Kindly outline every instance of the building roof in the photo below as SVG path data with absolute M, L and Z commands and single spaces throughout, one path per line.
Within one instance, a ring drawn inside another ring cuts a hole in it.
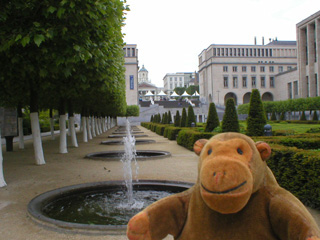
M 284 46 L 282 45 L 291 46 L 295 46 L 297 45 L 296 41 L 284 41 L 274 40 L 269 43 L 265 45 L 270 46 L 272 45 L 276 46 Z
M 150 83 L 144 82 L 140 83 L 139 82 L 138 88 L 156 88 L 156 85 Z
M 148 71 L 144 66 L 144 64 L 141 69 L 138 71 L 141 72 L 143 71 L 148 72 Z

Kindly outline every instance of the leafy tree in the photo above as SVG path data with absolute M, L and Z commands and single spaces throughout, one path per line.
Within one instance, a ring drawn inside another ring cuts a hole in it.
M 174 91 L 179 95 L 182 95 L 186 89 L 185 87 L 177 87 L 175 89 L 174 87 Z
M 205 132 L 212 132 L 216 127 L 220 126 L 220 123 L 216 108 L 215 104 L 214 103 L 210 103 L 209 108 L 208 116 L 206 125 Z
M 193 122 L 195 125 L 196 123 L 196 119 L 193 108 L 194 107 L 190 106 L 188 107 L 188 111 L 187 118 L 186 127 L 191 127 Z
M 177 110 L 176 113 L 175 117 L 174 124 L 175 127 L 179 127 L 180 125 L 181 120 L 179 110 Z
M 267 123 L 263 106 L 261 99 L 260 93 L 257 89 L 253 89 L 250 98 L 250 102 L 248 115 L 247 122 L 247 135 L 252 136 L 263 136 L 264 134 L 264 127 Z
M 182 114 L 180 124 L 181 127 L 186 127 L 187 115 L 186 110 L 184 107 L 182 110 Z
M 224 114 L 222 124 L 222 132 L 239 132 L 240 130 L 240 128 L 237 114 L 235 106 L 234 99 L 233 98 L 229 98 L 226 103 L 225 113 Z
M 190 93 L 188 94 L 192 95 L 197 91 L 199 94 L 199 86 L 197 85 L 191 85 L 186 89 L 187 93 Z
M 138 105 L 129 105 L 128 107 L 127 105 L 126 113 L 126 117 L 133 116 L 139 116 L 140 110 L 140 109 Z

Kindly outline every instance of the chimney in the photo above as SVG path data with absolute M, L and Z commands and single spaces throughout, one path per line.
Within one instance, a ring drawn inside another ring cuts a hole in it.
M 254 45 L 257 45 L 257 40 L 255 36 L 254 39 Z
M 262 45 L 264 45 L 264 37 L 262 37 Z

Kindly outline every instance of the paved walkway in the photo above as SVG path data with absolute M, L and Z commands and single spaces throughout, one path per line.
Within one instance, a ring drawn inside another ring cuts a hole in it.
M 79 148 L 69 148 L 67 154 L 59 154 L 59 139 L 51 140 L 51 136 L 43 137 L 43 145 L 46 164 L 41 166 L 36 166 L 34 162 L 32 140 L 26 140 L 24 150 L 18 150 L 18 143 L 14 143 L 14 152 L 5 152 L 5 146 L 2 146 L 4 159 L 4 175 L 8 186 L 0 189 L 0 239 L 11 240 L 45 240 L 49 239 L 56 240 L 70 239 L 85 240 L 125 240 L 126 236 L 92 236 L 59 232 L 46 229 L 36 224 L 28 215 L 27 210 L 27 206 L 30 200 L 41 193 L 54 189 L 66 186 L 83 183 L 113 180 L 122 180 L 123 173 L 122 164 L 118 161 L 107 162 L 84 159 L 84 157 L 87 153 L 111 150 L 123 150 L 123 145 L 113 145 L 109 146 L 100 144 L 101 141 L 107 140 L 107 136 L 115 130 L 113 129 L 91 140 L 87 143 L 83 143 L 81 134 L 78 134 Z M 137 145 L 137 150 L 162 150 L 171 152 L 172 156 L 168 158 L 149 161 L 139 161 L 139 179 L 175 180 L 180 181 L 195 182 L 197 177 L 197 168 L 198 158 L 195 154 L 171 141 L 148 130 L 142 127 L 138 127 L 146 133 L 149 137 L 143 139 L 153 138 L 157 143 Z M 316 219 L 320 226 L 320 211 L 310 210 Z M 169 237 L 165 239 L 173 239 Z

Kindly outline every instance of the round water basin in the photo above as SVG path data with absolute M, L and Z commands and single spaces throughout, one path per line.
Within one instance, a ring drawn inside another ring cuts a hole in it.
M 108 138 L 122 138 L 127 136 L 124 134 L 117 134 L 115 135 L 109 135 Z M 148 135 L 142 134 L 132 134 L 133 137 L 137 138 L 144 137 L 148 137 Z
M 165 158 L 171 156 L 171 153 L 166 151 L 150 150 L 136 150 L 136 160 L 151 160 Z M 125 152 L 123 151 L 105 151 L 101 152 L 97 152 L 88 154 L 84 157 L 91 159 L 98 160 L 121 160 L 121 159 Z
M 120 134 L 125 135 L 128 133 L 125 131 L 116 131 L 111 134 Z M 145 133 L 143 131 L 131 131 L 131 134 L 138 134 Z
M 111 140 L 109 141 L 102 141 L 101 144 L 108 145 L 122 145 L 125 143 L 121 140 Z M 157 142 L 155 140 L 141 139 L 136 139 L 135 142 L 135 144 L 144 144 L 153 143 Z
M 192 183 L 165 181 L 141 180 L 133 184 L 133 202 L 128 203 L 126 199 L 126 194 L 125 187 L 122 181 L 116 181 L 89 183 L 69 186 L 46 192 L 32 199 L 28 205 L 28 212 L 32 219 L 41 225 L 54 230 L 90 234 L 124 234 L 126 230 L 126 225 L 130 218 L 150 204 L 166 196 L 184 191 L 191 187 Z

